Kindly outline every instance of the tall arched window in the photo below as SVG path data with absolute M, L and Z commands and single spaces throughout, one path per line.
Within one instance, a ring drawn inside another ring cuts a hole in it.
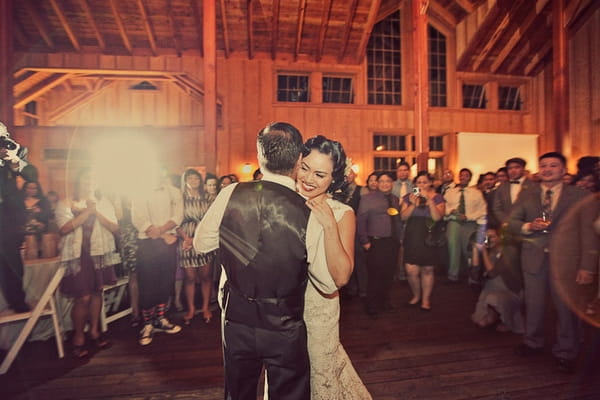
M 401 87 L 401 42 L 400 19 L 400 11 L 398 10 L 383 20 L 377 23 L 373 28 L 367 48 L 368 104 L 377 104 L 398 105 L 402 104 Z
M 447 53 L 446 46 L 446 37 L 432 26 L 428 24 L 428 30 L 429 80 L 429 102 L 431 106 L 438 107 L 447 107 L 447 76 L 446 57 Z

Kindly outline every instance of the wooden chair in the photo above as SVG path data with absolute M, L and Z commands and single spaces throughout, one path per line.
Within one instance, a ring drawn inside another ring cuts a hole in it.
M 21 313 L 0 317 L 0 324 L 23 320 L 27 321 L 13 344 L 6 355 L 0 367 L 0 375 L 6 373 L 29 335 L 41 316 L 46 316 L 51 315 L 55 333 L 56 344 L 59 358 L 64 358 L 63 337 L 59 314 L 57 310 L 57 305 L 54 296 L 65 272 L 65 267 L 58 267 L 50 282 L 33 310 L 29 312 Z

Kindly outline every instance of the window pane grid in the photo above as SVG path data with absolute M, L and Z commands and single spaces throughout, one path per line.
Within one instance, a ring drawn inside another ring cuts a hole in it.
M 504 110 L 513 110 L 517 111 L 522 109 L 522 100 L 520 94 L 520 87 L 512 87 L 500 86 L 498 95 L 499 101 L 499 109 Z
M 368 79 L 368 104 L 376 104 L 401 105 L 401 52 L 400 29 L 400 11 L 397 11 L 375 25 L 370 38 L 367 49 Z
M 373 137 L 373 150 L 378 151 L 406 151 L 406 136 L 400 135 L 389 135 L 375 134 Z
M 305 75 L 285 75 L 279 74 L 277 81 L 277 101 L 286 102 L 309 102 L 309 77 Z
M 446 90 L 447 86 L 446 75 L 446 37 L 429 24 L 428 29 L 429 61 L 429 100 L 431 106 L 443 107 L 447 106 L 447 94 Z
M 336 103 L 353 104 L 353 91 L 352 78 L 334 77 L 323 77 L 322 83 L 323 103 Z
M 484 85 L 477 85 L 463 84 L 462 90 L 463 94 L 463 107 L 468 108 L 485 109 L 487 102 Z

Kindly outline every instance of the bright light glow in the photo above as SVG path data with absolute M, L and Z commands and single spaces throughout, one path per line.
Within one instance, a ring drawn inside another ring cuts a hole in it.
M 131 199 L 137 196 L 143 196 L 156 186 L 160 178 L 160 166 L 155 148 L 151 144 L 149 139 L 141 136 L 123 133 L 112 137 L 104 137 L 92 143 L 90 147 L 92 156 L 92 173 L 100 189 L 108 194 L 114 194 L 120 196 L 126 196 Z
M 252 164 L 248 163 L 245 163 L 242 167 L 241 169 L 242 173 L 247 174 L 249 174 L 253 172 L 253 168 Z
M 356 174 L 358 174 L 360 170 L 360 168 L 358 164 L 353 164 L 351 167 L 352 171 Z
M 433 173 L 435 172 L 436 164 L 436 160 L 433 158 L 429 158 L 428 161 L 428 171 L 429 173 Z
M 378 145 L 375 149 L 377 151 L 383 151 L 385 148 L 386 147 L 382 145 Z

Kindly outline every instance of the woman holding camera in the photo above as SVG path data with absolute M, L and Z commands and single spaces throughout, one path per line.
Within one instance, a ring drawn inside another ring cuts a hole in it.
M 445 203 L 443 197 L 433 189 L 433 177 L 426 171 L 420 171 L 414 180 L 415 187 L 412 193 L 405 195 L 402 200 L 401 216 L 405 223 L 404 239 L 403 241 L 405 266 L 409 284 L 414 295 L 408 304 L 415 307 L 421 301 L 421 309 L 427 311 L 431 310 L 430 298 L 434 284 L 434 265 L 438 263 L 438 255 L 436 249 L 426 246 L 425 241 L 429 229 L 436 223 L 441 220 L 445 212 Z

